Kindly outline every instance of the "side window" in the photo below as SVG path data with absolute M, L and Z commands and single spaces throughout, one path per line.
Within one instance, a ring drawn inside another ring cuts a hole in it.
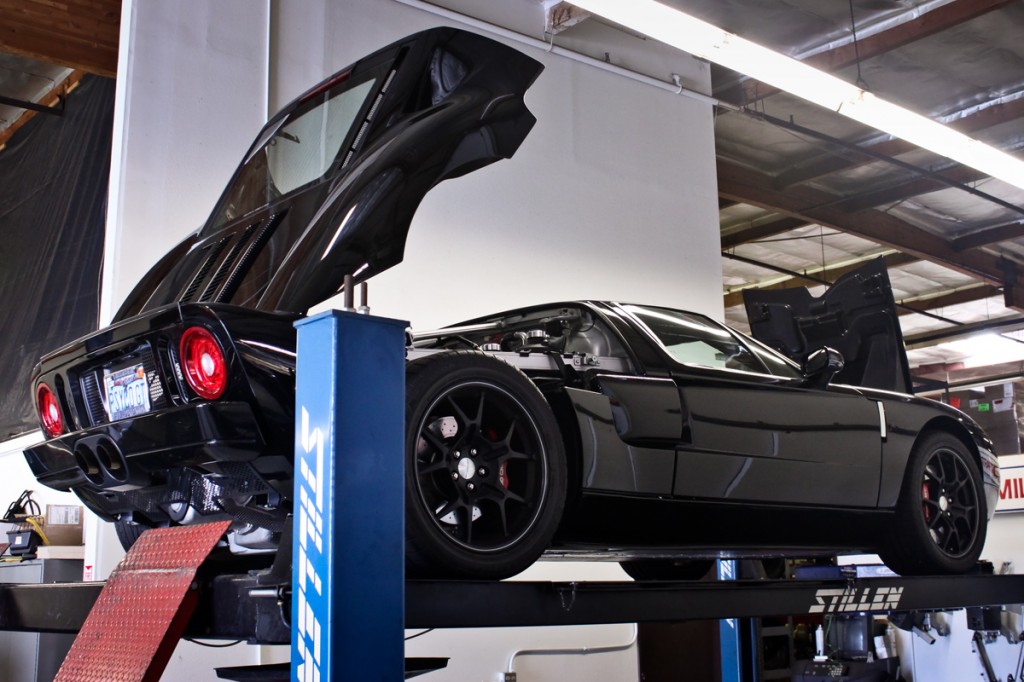
M 670 309 L 627 305 L 623 307 L 641 321 L 660 342 L 668 353 L 680 363 L 703 367 L 739 370 L 763 374 L 768 373 L 764 365 L 754 353 L 737 339 L 730 331 L 699 315 Z
M 760 343 L 756 340 L 748 337 L 743 337 L 751 349 L 761 360 L 773 375 L 794 379 L 804 379 L 803 373 L 797 364 Z

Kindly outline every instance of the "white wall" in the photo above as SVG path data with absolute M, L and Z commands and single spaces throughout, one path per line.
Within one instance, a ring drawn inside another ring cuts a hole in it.
M 539 122 L 515 158 L 437 187 L 424 202 L 412 225 L 405 262 L 370 283 L 374 313 L 413 320 L 415 326 L 432 326 L 514 305 L 566 298 L 613 298 L 690 307 L 720 317 L 722 302 L 712 121 L 710 106 L 529 47 L 519 47 L 548 66 L 526 99 Z M 193 0 L 177 3 L 124 0 L 123 18 L 103 305 L 105 321 L 149 265 L 204 220 L 227 179 L 267 115 L 316 82 L 364 54 L 412 32 L 440 24 L 459 25 L 392 0 L 308 0 L 299 4 L 272 0 Z M 586 656 L 526 655 L 512 659 L 512 667 L 535 680 L 636 679 L 632 625 L 593 628 L 519 629 L 508 631 L 438 631 L 409 642 L 410 655 L 452 655 L 452 667 L 432 680 L 494 679 L 519 649 L 608 648 Z M 667 82 L 675 72 L 689 88 L 709 90 L 708 65 L 594 22 L 555 42 Z M 540 4 L 529 0 L 451 1 L 448 5 L 543 39 L 543 15 Z M 183 643 L 163 679 L 214 680 L 208 656 L 200 658 Z M 533 575 L 571 575 L 575 579 L 624 576 L 615 565 L 579 566 L 541 564 Z M 236 665 L 281 657 L 282 651 L 235 647 L 215 655 L 218 665 Z M 102 529 L 96 557 L 100 577 L 112 567 L 119 554 L 107 528 Z

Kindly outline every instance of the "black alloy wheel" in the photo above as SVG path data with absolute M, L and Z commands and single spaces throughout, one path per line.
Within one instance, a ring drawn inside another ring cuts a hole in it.
M 987 531 L 987 512 L 981 474 L 974 457 L 959 439 L 945 433 L 931 433 L 916 444 L 910 458 L 887 549 L 881 554 L 885 563 L 897 573 L 908 575 L 962 573 L 974 567 L 982 551 Z
M 410 363 L 407 371 L 406 512 L 407 564 L 411 575 L 442 577 L 502 578 L 517 574 L 534 562 L 549 544 L 561 518 L 566 492 L 566 463 L 558 424 L 542 394 L 524 374 L 505 362 L 482 353 L 461 351 L 441 353 Z

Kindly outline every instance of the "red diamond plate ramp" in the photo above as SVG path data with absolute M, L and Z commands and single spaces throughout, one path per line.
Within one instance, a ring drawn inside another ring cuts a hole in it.
M 108 579 L 57 675 L 54 682 L 157 682 L 161 675 L 197 604 L 197 591 L 192 587 L 196 572 L 226 530 L 230 522 L 223 522 L 149 530 L 142 535 Z

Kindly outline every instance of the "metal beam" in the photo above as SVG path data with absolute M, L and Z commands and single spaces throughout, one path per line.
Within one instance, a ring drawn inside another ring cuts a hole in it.
M 839 156 L 831 154 L 818 161 L 794 167 L 779 174 L 775 182 L 781 189 L 834 173 L 854 168 L 875 161 L 875 157 L 848 149 L 849 153 Z M 1014 100 L 980 109 L 971 114 L 947 123 L 949 127 L 965 134 L 969 134 L 1024 117 L 1024 95 Z M 915 150 L 915 146 L 901 139 L 881 136 L 875 138 L 876 142 L 862 142 L 861 147 L 878 155 L 893 157 Z
M 810 224 L 806 220 L 790 217 L 784 217 L 753 225 L 738 231 L 721 235 L 721 248 L 726 250 L 742 244 L 772 237 Z
M 900 315 L 916 313 L 923 313 L 951 306 L 1003 295 L 1001 288 L 986 284 L 981 284 L 970 288 L 960 289 L 944 294 L 925 298 L 897 301 Z
M 819 581 L 779 580 L 712 582 L 544 582 L 406 581 L 405 588 L 406 627 L 413 628 L 450 628 L 571 625 L 634 622 L 664 622 L 806 614 L 830 614 L 846 612 L 883 613 L 895 610 L 937 610 L 1024 603 L 1024 575 L 965 575 L 916 577 L 858 578 Z M 73 584 L 0 585 L 0 629 L 45 632 L 76 632 L 99 594 L 102 583 Z M 234 597 L 223 593 L 217 603 L 262 606 L 264 610 L 236 619 L 233 627 L 223 631 L 208 620 L 209 611 L 196 612 L 187 634 L 194 637 L 245 639 L 281 644 L 289 629 L 279 626 L 266 641 L 256 636 L 262 621 L 280 621 L 282 605 L 275 599 L 250 596 L 257 579 L 251 575 L 213 584 L 234 587 Z M 209 585 L 201 587 L 201 602 L 211 600 Z
M 0 95 L 0 105 L 5 105 L 39 113 L 61 116 L 64 110 L 62 97 L 58 97 L 58 103 L 61 106 L 50 106 Z
M 932 171 L 896 158 L 880 155 L 875 149 L 861 148 L 847 141 L 798 124 L 793 121 L 772 116 L 762 112 L 746 111 L 745 114 L 756 119 L 765 121 L 774 126 L 793 131 L 801 135 L 856 152 L 912 173 L 917 180 L 908 182 L 912 187 L 887 194 L 887 190 L 882 190 L 860 207 L 848 207 L 850 201 L 869 193 L 856 194 L 832 200 L 831 205 L 839 206 L 847 210 L 863 208 L 897 198 L 923 193 L 944 186 L 955 188 L 993 203 L 1009 211 L 1024 214 L 1024 207 L 983 191 L 972 185 L 957 181 L 956 177 L 960 174 L 969 179 L 974 180 L 986 176 L 978 174 L 974 171 L 956 166 L 945 169 L 950 175 Z M 914 184 L 923 179 L 931 180 L 935 184 L 925 184 L 918 186 Z M 780 186 L 776 178 L 775 185 Z
M 956 165 L 936 174 L 950 182 L 945 182 L 931 177 L 922 177 L 874 191 L 857 195 L 836 204 L 837 208 L 849 212 L 855 212 L 871 208 L 893 204 L 920 195 L 949 188 L 951 183 L 963 184 L 975 182 L 990 176 L 975 169 L 960 165 Z
M 923 332 L 903 337 L 907 349 L 914 349 L 926 347 L 982 333 L 1005 333 L 1024 329 L 1024 316 L 1013 316 L 1004 318 L 973 323 L 962 324 L 952 328 Z
M 832 72 L 856 64 L 858 59 L 862 62 L 959 25 L 994 10 L 1013 4 L 1017 0 L 956 0 L 923 14 L 916 19 L 859 40 L 807 58 L 803 63 L 827 72 Z M 715 96 L 728 102 L 739 104 L 749 104 L 775 93 L 778 89 L 754 79 L 746 79 L 741 82 L 715 92 Z
M 1016 220 L 1007 223 L 982 229 L 954 238 L 951 242 L 952 247 L 957 251 L 961 251 L 1024 237 L 1024 220 Z
M 42 107 L 54 107 L 58 101 L 62 100 L 77 87 L 80 81 L 85 75 L 85 71 L 77 70 L 72 72 L 61 82 L 40 99 L 36 104 Z M 31 109 L 26 111 L 7 127 L 0 131 L 0 151 L 14 134 L 37 113 Z
M 959 252 L 947 241 L 896 217 L 878 210 L 867 210 L 852 214 L 841 211 L 834 207 L 836 197 L 812 188 L 802 187 L 781 191 L 775 186 L 771 177 L 755 171 L 734 165 L 719 159 L 718 164 L 719 193 L 727 198 L 755 205 L 853 234 L 903 252 L 944 266 L 994 285 L 1003 287 L 1009 301 L 1021 301 L 1024 310 L 1024 292 L 1016 290 L 1023 285 L 1020 276 L 1013 264 L 997 256 L 979 250 Z
M 813 285 L 834 283 L 838 278 L 860 267 L 878 256 L 873 256 L 843 266 L 805 273 L 795 274 L 788 279 L 765 286 L 754 286 L 748 288 L 756 288 L 760 290 L 771 290 L 791 288 L 804 285 L 805 282 Z M 911 263 L 917 262 L 921 259 L 899 252 L 884 255 L 887 269 L 893 269 Z M 727 308 L 743 304 L 743 288 L 724 295 L 724 306 Z M 781 269 L 771 268 L 777 272 Z

